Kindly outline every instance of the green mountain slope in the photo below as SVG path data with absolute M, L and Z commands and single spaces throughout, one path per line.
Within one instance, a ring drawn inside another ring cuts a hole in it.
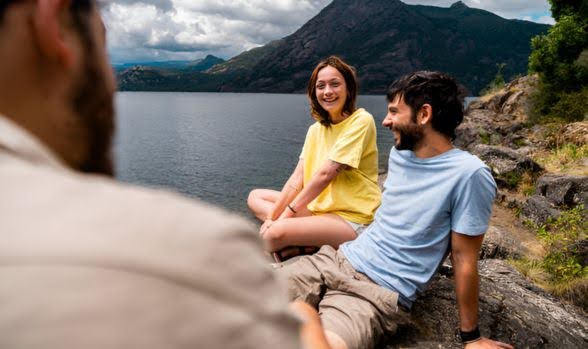
M 507 63 L 503 71 L 506 78 L 526 72 L 531 38 L 546 31 L 549 26 L 520 20 L 507 20 L 487 11 L 469 8 L 459 1 L 449 8 L 405 4 L 397 0 L 335 0 L 316 16 L 291 35 L 258 48 L 243 53 L 225 62 L 214 66 L 196 78 L 192 75 L 173 74 L 173 80 L 168 72 L 158 71 L 159 79 L 152 79 L 153 70 L 145 73 L 149 78 L 145 83 L 132 85 L 121 83 L 121 89 L 161 90 L 161 85 L 172 86 L 176 81 L 185 91 L 304 92 L 310 73 L 319 60 L 331 54 L 340 55 L 357 68 L 360 79 L 360 93 L 383 93 L 392 80 L 403 74 L 420 69 L 441 70 L 455 75 L 474 95 L 492 80 L 496 72 L 496 63 Z M 142 81 L 139 73 L 135 72 L 136 82 Z M 180 90 L 176 85 L 172 90 Z

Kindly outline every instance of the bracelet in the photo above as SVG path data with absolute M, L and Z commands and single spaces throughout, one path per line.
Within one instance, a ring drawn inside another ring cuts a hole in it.
M 474 342 L 479 340 L 482 338 L 481 337 L 478 325 L 474 330 L 470 331 L 462 331 L 460 328 L 460 337 L 463 344 L 466 344 Z
M 289 203 L 287 206 L 295 215 L 297 212 L 297 211 L 293 209 L 291 205 Z

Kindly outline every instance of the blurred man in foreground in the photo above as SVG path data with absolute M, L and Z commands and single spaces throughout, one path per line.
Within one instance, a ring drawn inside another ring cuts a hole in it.
M 304 304 L 294 304 L 295 312 L 288 311 L 285 294 L 268 269 L 254 228 L 236 216 L 174 194 L 119 184 L 114 181 L 110 147 L 114 127 L 113 102 L 115 83 L 105 48 L 105 30 L 96 4 L 90 0 L 0 0 L 0 280 L 0 348 L 283 348 L 299 348 L 299 320 L 307 322 L 302 332 L 305 346 L 319 347 L 325 343 L 316 313 Z

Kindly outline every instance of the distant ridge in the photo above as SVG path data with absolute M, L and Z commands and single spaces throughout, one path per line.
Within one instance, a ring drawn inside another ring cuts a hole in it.
M 226 61 L 213 55 L 207 55 L 206 57 L 198 60 L 184 61 L 179 60 L 173 61 L 159 61 L 141 62 L 137 62 L 118 64 L 113 64 L 113 68 L 118 71 L 122 71 L 131 68 L 141 67 L 151 69 L 172 69 L 183 70 L 187 69 L 193 71 L 204 71 L 209 69 L 215 65 Z
M 405 73 L 424 69 L 445 71 L 452 74 L 475 95 L 493 79 L 499 63 L 506 63 L 503 72 L 507 78 L 526 73 L 531 38 L 546 31 L 550 26 L 521 20 L 507 20 L 487 11 L 470 8 L 460 1 L 447 8 L 417 5 L 407 5 L 398 0 L 335 0 L 291 35 L 258 48 L 247 51 L 225 62 L 214 65 L 209 69 L 197 75 L 176 71 L 129 72 L 135 76 L 131 84 L 125 73 L 119 74 L 119 85 L 122 90 L 160 90 L 164 89 L 191 91 L 278 92 L 303 92 L 310 73 L 318 61 L 331 54 L 339 55 L 356 67 L 360 81 L 360 93 L 383 93 L 392 80 Z

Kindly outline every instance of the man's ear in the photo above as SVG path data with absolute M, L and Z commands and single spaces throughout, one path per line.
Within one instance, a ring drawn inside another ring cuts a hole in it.
M 36 0 L 37 5 L 33 19 L 34 35 L 36 36 L 40 51 L 44 55 L 51 61 L 62 65 L 67 69 L 72 67 L 74 62 L 74 52 L 70 42 L 67 37 L 67 25 L 66 21 L 69 15 L 66 11 L 68 11 L 71 0 Z
M 432 121 L 432 106 L 429 104 L 423 104 L 419 111 L 417 115 L 417 123 L 421 125 L 424 125 Z

